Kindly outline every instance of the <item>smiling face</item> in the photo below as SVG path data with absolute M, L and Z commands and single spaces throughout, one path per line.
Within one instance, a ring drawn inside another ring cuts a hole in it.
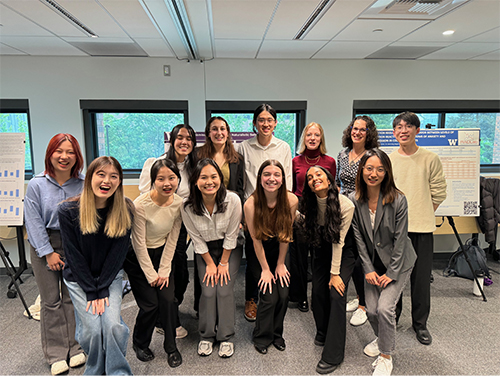
M 313 125 L 307 130 L 305 135 L 304 138 L 304 143 L 307 149 L 312 150 L 314 150 L 318 149 L 321 143 L 321 131 L 318 127 Z
M 91 181 L 92 190 L 95 196 L 95 204 L 98 209 L 105 207 L 108 200 L 115 192 L 121 182 L 119 173 L 117 169 L 112 165 L 108 164 L 97 169 L 94 173 L 92 177 L 92 183 Z
M 57 149 L 55 150 L 50 159 L 52 165 L 54 169 L 55 175 L 62 175 L 67 176 L 71 175 L 71 171 L 76 162 L 76 155 L 73 146 L 70 141 L 66 140 L 61 142 Z
M 353 143 L 353 147 L 354 146 L 358 145 L 364 147 L 366 140 L 366 132 L 367 126 L 366 121 L 359 119 L 355 121 L 351 130 L 351 139 Z
M 196 185 L 200 191 L 203 197 L 211 197 L 216 195 L 220 187 L 221 183 L 221 179 L 216 169 L 211 165 L 205 165 L 200 172 Z
M 317 196 L 321 198 L 326 198 L 330 184 L 330 182 L 326 174 L 323 170 L 317 167 L 311 167 L 306 174 L 306 179 L 308 184 L 310 188 Z
M 189 132 L 186 128 L 181 128 L 178 133 L 176 138 L 174 142 L 174 148 L 176 155 L 177 160 L 180 162 L 184 161 L 185 157 L 191 153 L 193 149 L 194 144 Z
M 258 132 L 259 136 L 266 138 L 270 138 L 272 135 L 277 124 L 276 119 L 267 111 L 262 111 L 255 120 L 254 125 Z
M 283 177 L 281 169 L 279 167 L 271 165 L 267 165 L 263 170 L 261 176 L 261 184 L 264 190 L 270 193 L 280 190 L 279 189 L 282 185 L 283 181 Z
M 221 120 L 214 119 L 210 125 L 209 133 L 209 137 L 212 142 L 215 146 L 225 145 L 228 138 L 228 133 L 227 126 L 225 122 Z
M 368 158 L 365 163 L 363 169 L 363 179 L 368 187 L 380 187 L 386 175 L 386 171 L 379 157 L 377 156 L 373 156 Z
M 420 132 L 420 128 L 414 125 L 409 125 L 406 121 L 402 120 L 393 128 L 393 133 L 398 142 L 401 146 L 407 146 L 416 144 L 415 140 L 416 136 Z
M 163 197 L 172 197 L 177 189 L 179 180 L 176 174 L 172 170 L 167 167 L 163 166 L 158 171 L 156 178 L 154 182 L 154 189 L 157 193 L 159 195 Z

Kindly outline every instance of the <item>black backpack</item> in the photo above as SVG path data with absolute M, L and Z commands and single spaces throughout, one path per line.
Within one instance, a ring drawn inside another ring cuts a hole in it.
M 463 246 L 473 270 L 476 271 L 481 270 L 484 274 L 485 277 L 491 278 L 490 272 L 486 262 L 486 254 L 484 250 L 478 246 L 477 239 L 475 238 L 469 238 Z M 456 276 L 474 280 L 474 276 L 460 247 L 459 247 L 457 251 L 451 256 L 447 267 L 443 270 L 443 274 L 445 277 Z

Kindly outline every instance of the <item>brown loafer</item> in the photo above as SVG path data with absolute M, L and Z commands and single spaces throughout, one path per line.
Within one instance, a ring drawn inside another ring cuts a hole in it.
M 256 320 L 257 310 L 257 305 L 253 299 L 250 300 L 245 302 L 245 307 L 244 316 L 246 320 L 250 322 L 254 322 Z

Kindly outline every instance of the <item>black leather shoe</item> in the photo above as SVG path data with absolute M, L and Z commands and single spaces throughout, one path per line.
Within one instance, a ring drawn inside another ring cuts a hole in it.
M 167 360 L 168 364 L 171 368 L 174 368 L 180 366 L 182 363 L 182 357 L 179 351 L 177 350 L 172 353 L 169 353 L 168 356 Z
M 147 362 L 153 360 L 155 357 L 153 353 L 149 348 L 143 349 L 141 349 L 134 344 L 133 347 L 134 352 L 135 350 L 136 356 L 140 361 Z
M 432 342 L 432 338 L 428 330 L 427 329 L 423 329 L 421 330 L 416 330 L 416 337 L 418 341 L 422 344 L 426 345 L 430 345 Z
M 285 342 L 283 341 L 281 342 L 273 342 L 273 346 L 278 350 L 280 351 L 284 351 L 286 348 Z
M 308 312 L 309 310 L 309 306 L 307 301 L 303 301 L 298 303 L 298 309 L 302 312 Z
M 323 375 L 323 374 L 327 374 L 331 373 L 337 369 L 339 365 L 337 364 L 330 364 L 322 360 L 320 360 L 317 365 L 316 370 L 316 372 Z
M 264 348 L 260 347 L 256 346 L 258 345 L 254 345 L 255 349 L 261 354 L 267 354 L 267 349 L 265 346 Z

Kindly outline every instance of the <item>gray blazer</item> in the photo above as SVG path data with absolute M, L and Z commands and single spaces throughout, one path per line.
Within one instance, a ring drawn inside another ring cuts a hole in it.
M 408 209 L 406 197 L 403 195 L 398 195 L 394 202 L 390 204 L 383 205 L 381 194 L 379 197 L 375 219 L 374 229 L 372 229 L 368 204 L 355 199 L 354 192 L 349 196 L 355 206 L 355 210 L 352 224 L 356 240 L 358 251 L 362 261 L 364 272 L 366 274 L 374 271 L 373 260 L 376 251 L 387 270 L 386 275 L 396 281 L 401 273 L 413 267 L 417 257 L 411 242 L 408 236 Z

